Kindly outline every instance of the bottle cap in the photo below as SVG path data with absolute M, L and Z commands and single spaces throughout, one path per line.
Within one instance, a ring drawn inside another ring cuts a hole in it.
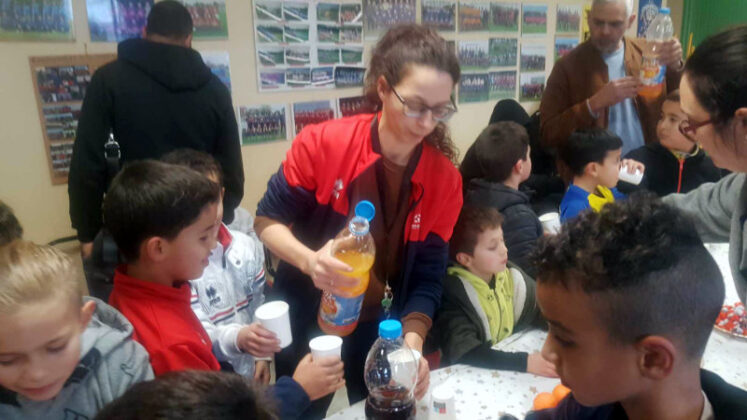
M 664 8 L 660 8 L 659 12 L 662 14 L 670 15 L 670 8 L 666 7 L 662 7 Z
M 379 337 L 386 339 L 396 339 L 400 337 L 402 333 L 402 325 L 399 321 L 395 320 L 385 320 L 379 323 Z
M 366 218 L 370 222 L 372 221 L 375 215 L 375 207 L 370 201 L 366 200 L 362 200 L 356 205 L 355 210 L 355 215 Z

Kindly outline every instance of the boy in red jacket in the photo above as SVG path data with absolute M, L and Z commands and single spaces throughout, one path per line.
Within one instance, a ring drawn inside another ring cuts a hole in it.
M 130 320 L 135 329 L 134 338 L 143 345 L 150 355 L 154 373 L 158 375 L 171 371 L 191 369 L 204 370 L 220 370 L 220 365 L 213 354 L 210 338 L 193 312 L 190 303 L 191 293 L 188 281 L 201 276 L 216 240 L 216 230 L 220 222 L 217 218 L 220 195 L 219 186 L 191 169 L 149 160 L 145 160 L 127 166 L 115 177 L 105 199 L 103 209 L 106 228 L 110 231 L 127 264 L 117 268 L 109 302 Z

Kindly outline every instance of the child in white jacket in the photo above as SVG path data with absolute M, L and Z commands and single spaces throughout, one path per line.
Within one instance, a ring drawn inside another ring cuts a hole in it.
M 280 351 L 279 342 L 275 335 L 254 321 L 254 312 L 264 301 L 265 274 L 264 269 L 264 254 L 261 242 L 255 237 L 230 229 L 222 223 L 222 208 L 219 208 L 216 224 L 217 244 L 210 256 L 208 265 L 200 278 L 190 281 L 192 291 L 191 306 L 212 341 L 214 354 L 219 361 L 229 363 L 235 372 L 243 376 L 249 376 L 266 385 L 270 380 L 269 359 L 275 352 Z M 180 149 L 165 155 L 162 160 L 169 163 L 187 166 L 201 173 L 222 186 L 222 174 L 219 164 L 208 154 L 188 149 Z

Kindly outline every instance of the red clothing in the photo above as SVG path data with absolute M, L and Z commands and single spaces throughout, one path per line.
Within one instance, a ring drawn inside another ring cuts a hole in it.
M 212 351 L 210 338 L 193 312 L 190 303 L 191 291 L 188 283 L 184 283 L 179 287 L 169 287 L 136 279 L 125 274 L 127 266 L 120 266 L 115 272 L 113 289 L 108 302 L 121 312 L 134 326 L 134 339 L 146 348 L 149 354 L 154 372 L 157 376 L 166 372 L 191 369 L 202 370 L 219 370 L 220 366 Z

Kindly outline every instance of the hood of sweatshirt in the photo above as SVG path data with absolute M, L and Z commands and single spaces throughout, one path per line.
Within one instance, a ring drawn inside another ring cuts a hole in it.
M 483 179 L 472 179 L 467 187 L 467 191 L 465 195 L 465 203 L 481 206 L 488 206 L 497 208 L 502 213 L 508 208 L 520 204 L 529 204 L 529 197 L 524 193 L 499 183 L 490 182 Z
M 190 48 L 148 41 L 143 39 L 131 39 L 121 42 L 118 46 L 118 58 L 132 65 L 145 73 L 150 77 L 170 90 L 175 92 L 197 90 L 209 82 L 213 76 L 210 70 L 205 64 L 198 52 Z

